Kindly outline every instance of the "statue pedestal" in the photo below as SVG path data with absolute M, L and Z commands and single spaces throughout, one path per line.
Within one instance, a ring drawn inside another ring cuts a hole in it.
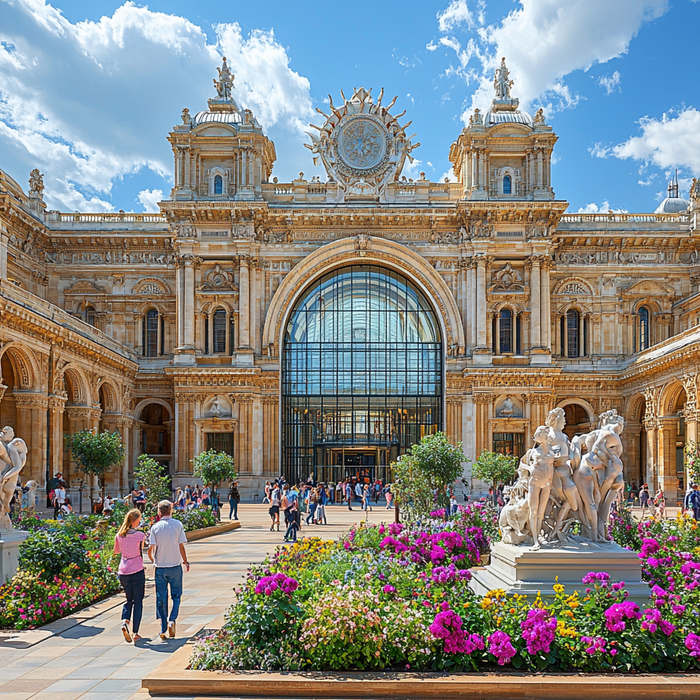
M 573 542 L 569 544 L 553 543 L 534 550 L 527 546 L 516 546 L 498 542 L 492 548 L 490 564 L 484 568 L 474 570 L 469 586 L 476 594 L 484 596 L 489 590 L 502 589 L 508 594 L 519 594 L 534 597 L 540 592 L 543 599 L 554 597 L 553 585 L 557 582 L 564 585 L 567 593 L 575 591 L 584 592 L 587 586 L 581 583 L 582 578 L 590 572 L 607 572 L 612 582 L 624 580 L 626 589 L 635 602 L 647 602 L 651 589 L 641 578 L 641 565 L 637 554 L 621 547 L 614 542 L 604 543 Z
M 0 584 L 4 583 L 17 573 L 19 564 L 19 547 L 21 543 L 29 537 L 30 533 L 25 531 L 11 530 L 2 530 L 0 533 Z

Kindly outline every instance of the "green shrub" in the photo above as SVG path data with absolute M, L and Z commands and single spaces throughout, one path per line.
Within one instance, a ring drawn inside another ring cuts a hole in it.
M 90 570 L 90 566 L 86 556 L 86 548 L 82 540 L 64 529 L 50 531 L 36 531 L 20 544 L 20 570 L 32 573 L 45 581 L 51 581 L 73 565 L 77 574 L 83 574 Z

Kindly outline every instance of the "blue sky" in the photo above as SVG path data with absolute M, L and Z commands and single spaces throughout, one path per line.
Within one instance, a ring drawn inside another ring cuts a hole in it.
M 152 2 L 148 4 L 70 0 L 0 0 L 0 166 L 26 188 L 29 170 L 37 166 L 45 174 L 47 205 L 64 211 L 155 210 L 155 202 L 171 190 L 172 155 L 165 137 L 186 105 L 193 113 L 205 107 L 220 56 L 226 53 L 236 74 L 235 98 L 253 111 L 277 146 L 276 177 L 286 182 L 303 170 L 307 178 L 325 173 L 313 166 L 310 152 L 303 147 L 308 122 L 323 120 L 313 109 L 361 85 L 398 96 L 396 110 L 404 110 L 421 145 L 409 176 L 423 170 L 435 181 L 449 174 L 448 150 L 474 106 L 489 107 L 493 70 L 503 54 L 516 81 L 512 92 L 530 112 L 542 105 L 559 138 L 553 175 L 556 197 L 570 201 L 569 211 L 620 209 L 637 212 L 653 211 L 665 193 L 668 178 L 678 167 L 682 190 L 700 173 L 700 107 L 695 34 L 700 24 L 700 3 L 689 0 L 453 0 L 332 3 L 304 2 Z

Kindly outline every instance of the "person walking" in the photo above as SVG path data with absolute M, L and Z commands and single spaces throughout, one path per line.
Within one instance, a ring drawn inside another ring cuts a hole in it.
M 647 484 L 644 484 L 641 489 L 639 493 L 639 499 L 640 505 L 642 509 L 642 517 L 644 517 L 645 512 L 648 506 L 649 500 L 649 494 Z
M 308 514 L 306 520 L 306 524 L 309 525 L 312 521 L 316 524 L 316 519 L 315 515 L 318 507 L 318 494 L 316 489 L 311 488 L 307 490 L 306 499 L 308 507 Z
M 659 488 L 655 496 L 655 506 L 657 510 L 658 515 L 660 519 L 664 519 L 666 514 L 665 507 L 665 495 L 663 489 Z
M 264 497 L 262 501 L 263 504 L 268 504 L 271 502 L 270 499 L 272 488 L 270 481 L 266 481 L 266 483 L 264 489 Z
M 689 504 L 693 511 L 694 517 L 696 521 L 700 520 L 700 492 L 698 484 L 694 484 L 692 488 L 693 489 L 689 497 Z
M 138 530 L 141 518 L 140 510 L 134 508 L 128 511 L 116 535 L 113 552 L 121 555 L 118 571 L 119 579 L 126 596 L 126 601 L 122 610 L 122 618 L 121 631 L 127 643 L 141 639 L 139 631 L 143 610 L 143 601 L 145 593 L 145 573 L 143 561 L 143 545 L 145 538 L 144 533 Z M 133 633 L 129 628 L 133 616 Z
M 62 507 L 65 503 L 66 496 L 65 483 L 61 480 L 55 490 L 54 497 L 54 519 L 57 519 Z
M 353 489 L 350 481 L 347 481 L 345 485 L 345 490 L 347 502 L 348 510 L 352 512 Z
M 285 511 L 288 527 L 284 537 L 284 542 L 297 542 L 297 532 L 299 528 L 299 521 L 297 517 L 298 513 L 298 499 L 290 497 L 293 490 L 288 491 L 288 506 Z
M 365 512 L 365 520 L 368 520 L 368 512 L 372 512 L 371 497 L 371 493 L 369 485 L 365 485 L 363 490 L 362 501 L 362 507 Z
M 157 617 L 161 622 L 160 639 L 165 640 L 168 636 L 175 637 L 176 625 L 182 593 L 183 565 L 188 573 L 190 569 L 185 547 L 187 541 L 182 523 L 178 520 L 172 518 L 172 502 L 165 500 L 159 502 L 157 507 L 160 519 L 150 530 L 148 556 L 155 565 L 155 580 Z M 172 608 L 168 616 L 168 587 L 172 603 Z
M 280 491 L 279 487 L 276 483 L 271 490 L 270 500 L 271 504 L 269 509 L 269 513 L 272 520 L 270 531 L 273 531 L 276 524 L 278 532 L 280 529 Z
M 319 486 L 317 507 L 316 512 L 316 520 L 317 524 L 327 525 L 326 514 L 325 508 L 331 498 L 325 486 L 322 482 Z
M 383 491 L 386 501 L 386 509 L 391 509 L 392 507 L 391 503 L 392 499 L 391 484 L 387 484 L 384 488 Z
M 240 496 L 236 482 L 233 482 L 229 491 L 228 496 L 228 501 L 230 508 L 230 512 L 229 517 L 230 521 L 232 518 L 238 520 L 237 510 L 240 500 Z
M 363 488 L 359 480 L 358 480 L 355 485 L 354 493 L 355 493 L 356 500 L 360 503 L 360 507 L 362 507 L 363 492 L 364 494 Z

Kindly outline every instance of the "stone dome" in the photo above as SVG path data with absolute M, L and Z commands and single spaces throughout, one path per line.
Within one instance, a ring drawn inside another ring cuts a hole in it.
M 193 126 L 197 126 L 206 123 L 218 123 L 239 124 L 243 123 L 243 119 L 239 111 L 212 111 L 206 110 L 196 113 L 193 119 Z
M 685 199 L 679 196 L 679 184 L 676 176 L 673 181 L 669 182 L 667 196 L 659 205 L 654 212 L 657 214 L 671 214 L 684 213 L 687 211 L 689 204 Z
M 507 123 L 516 123 L 528 126 L 533 128 L 533 118 L 529 113 L 518 110 L 497 110 L 491 109 L 486 114 L 484 118 L 484 124 L 487 128 L 498 124 Z

